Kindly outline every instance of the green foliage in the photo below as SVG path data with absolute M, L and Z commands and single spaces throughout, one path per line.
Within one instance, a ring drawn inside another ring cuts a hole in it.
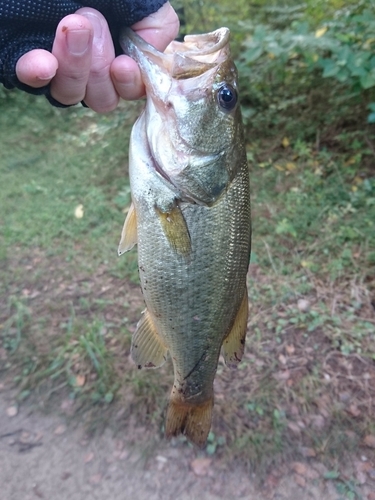
M 375 39 L 373 35 L 375 28 L 375 2 L 362 2 L 342 10 L 333 19 L 323 22 L 319 27 L 312 29 L 310 24 L 305 20 L 293 20 L 293 16 L 288 16 L 291 22 L 283 28 L 274 27 L 275 23 L 262 24 L 247 20 L 241 22 L 242 28 L 246 33 L 238 59 L 238 64 L 241 80 L 241 94 L 245 107 L 244 118 L 258 131 L 273 130 L 285 127 L 289 131 L 293 128 L 286 122 L 293 116 L 297 117 L 293 133 L 301 137 L 312 137 L 317 130 L 348 119 L 355 109 L 358 122 L 366 114 L 366 105 L 373 111 L 371 100 L 375 100 L 375 57 L 374 53 Z M 286 13 L 302 14 L 297 6 L 294 10 L 286 9 Z M 373 112 L 368 117 L 368 122 L 372 123 L 375 119 Z M 284 11 L 279 8 L 279 14 Z

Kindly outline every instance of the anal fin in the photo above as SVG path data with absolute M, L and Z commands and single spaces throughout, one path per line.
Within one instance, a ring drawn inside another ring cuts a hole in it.
M 235 368 L 241 360 L 244 352 L 247 325 L 248 311 L 248 298 L 247 289 L 245 286 L 245 293 L 231 330 L 224 340 L 222 347 L 223 354 L 226 365 L 232 368 Z
M 157 207 L 156 210 L 164 233 L 168 241 L 177 254 L 187 257 L 191 251 L 191 242 L 188 228 L 180 207 L 176 205 L 167 212 L 164 212 Z
M 133 202 L 130 207 L 126 218 L 124 224 L 118 249 L 118 255 L 120 256 L 124 253 L 130 250 L 137 242 L 137 221 L 135 208 Z
M 148 310 L 146 310 L 143 315 L 132 338 L 131 353 L 132 358 L 139 368 L 157 368 L 164 364 L 167 358 L 168 349 L 165 345 L 157 331 Z
M 169 403 L 166 420 L 166 429 L 165 433 L 167 438 L 183 433 L 193 443 L 201 448 L 205 446 L 211 426 L 212 417 L 213 399 L 212 397 L 205 402 L 199 405 L 189 405 L 183 402 L 177 400 L 172 397 Z

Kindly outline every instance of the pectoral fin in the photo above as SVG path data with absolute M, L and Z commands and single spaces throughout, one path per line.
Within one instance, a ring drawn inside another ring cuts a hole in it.
M 225 339 L 222 346 L 223 354 L 226 365 L 232 368 L 235 368 L 242 358 L 244 352 L 248 313 L 248 297 L 247 290 L 245 287 L 245 293 L 233 325 L 231 330 Z
M 135 332 L 132 337 L 131 354 L 132 358 L 137 365 L 139 369 L 143 367 L 148 368 L 157 368 L 164 364 L 167 358 L 168 349 L 163 342 L 158 333 L 155 327 L 149 312 L 146 310 L 138 324 Z
M 118 255 L 120 256 L 124 253 L 130 250 L 137 242 L 137 221 L 135 208 L 133 202 L 129 209 L 122 231 L 121 238 L 118 249 Z
M 191 243 L 189 231 L 185 220 L 179 206 L 177 205 L 167 212 L 164 212 L 157 208 L 156 209 L 164 233 L 170 244 L 177 253 L 185 257 L 189 255 L 191 251 Z

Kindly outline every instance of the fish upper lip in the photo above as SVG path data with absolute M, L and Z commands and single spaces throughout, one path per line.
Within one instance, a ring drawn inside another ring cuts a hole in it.
M 156 65 L 171 78 L 185 78 L 194 66 L 194 71 L 191 76 L 197 76 L 216 66 L 226 58 L 228 54 L 229 29 L 224 27 L 203 35 L 191 35 L 185 36 L 185 42 L 172 41 L 164 52 L 160 52 L 153 46 L 148 43 L 130 28 L 123 29 L 120 35 L 120 44 L 125 54 L 130 55 L 140 66 L 141 58 L 147 58 L 152 64 Z M 206 48 L 201 47 L 202 41 L 212 43 L 206 43 Z

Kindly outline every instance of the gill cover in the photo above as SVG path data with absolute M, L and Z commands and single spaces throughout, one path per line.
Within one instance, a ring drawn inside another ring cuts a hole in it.
M 182 199 L 205 205 L 212 205 L 225 191 L 235 175 L 236 154 L 232 146 L 237 143 L 236 136 L 241 133 L 238 126 L 240 122 L 237 89 L 237 71 L 229 56 L 229 30 L 224 27 L 206 35 L 193 35 L 185 37 L 185 42 L 172 42 L 162 54 L 129 29 L 125 30 L 121 38 L 121 45 L 125 53 L 131 56 L 139 65 L 146 88 L 147 96 L 146 112 L 147 116 L 147 140 L 155 171 L 174 186 Z

